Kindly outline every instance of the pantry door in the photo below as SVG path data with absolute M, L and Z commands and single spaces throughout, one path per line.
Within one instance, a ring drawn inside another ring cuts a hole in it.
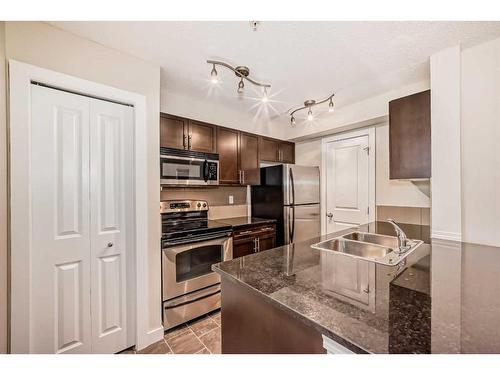
M 133 179 L 134 174 L 133 107 L 90 98 L 90 222 L 91 276 L 92 353 L 114 353 L 134 344 L 132 339 L 127 345 L 127 337 L 133 335 L 126 328 L 135 326 L 127 313 L 127 306 L 134 302 L 132 298 L 135 293 L 132 285 L 127 285 L 127 274 L 133 273 L 132 261 L 128 250 L 134 242 L 133 234 L 134 230 Z
M 30 353 L 91 353 L 91 326 L 90 293 L 91 276 L 89 182 L 89 98 L 53 89 L 32 85 L 31 165 L 32 255 L 29 274 L 30 282 L 30 319 L 26 323 L 31 327 Z M 28 237 L 30 228 L 26 228 Z
M 371 153 L 375 150 L 370 150 L 370 133 L 357 136 L 351 136 L 347 135 L 343 138 L 339 138 L 326 143 L 325 161 L 326 177 L 326 219 L 326 232 L 330 233 L 367 223 L 371 220 L 370 210 L 374 211 L 374 159 Z
M 132 279 L 134 263 L 131 258 L 134 240 L 133 169 L 133 108 L 126 106 L 45 87 L 32 85 L 31 173 L 32 177 L 32 261 L 30 266 L 31 288 L 30 325 L 32 336 L 29 353 L 114 353 L 133 345 L 133 318 L 127 312 L 127 307 L 133 307 L 135 292 Z

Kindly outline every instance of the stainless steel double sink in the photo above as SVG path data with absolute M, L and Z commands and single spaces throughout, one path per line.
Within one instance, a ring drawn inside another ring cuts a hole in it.
M 311 245 L 312 248 L 325 251 L 330 251 L 345 255 L 381 264 L 393 266 L 398 264 L 419 246 L 423 242 L 419 240 L 408 240 L 409 249 L 404 252 L 399 252 L 398 241 L 397 237 L 356 231 Z

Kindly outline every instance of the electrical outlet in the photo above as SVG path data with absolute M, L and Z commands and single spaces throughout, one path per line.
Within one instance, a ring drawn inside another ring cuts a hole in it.
M 229 195 L 229 204 L 234 204 L 234 196 L 233 195 Z

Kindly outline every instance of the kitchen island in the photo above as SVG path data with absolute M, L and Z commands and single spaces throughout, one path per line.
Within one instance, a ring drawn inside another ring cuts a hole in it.
M 411 253 L 402 267 L 381 265 L 310 248 L 312 244 L 350 232 L 355 229 L 347 230 L 214 265 L 213 270 L 221 275 L 222 291 L 222 353 L 324 353 L 329 352 L 352 353 L 500 353 L 500 328 L 497 323 L 500 312 L 500 281 L 496 276 L 500 263 L 500 248 L 441 240 L 429 240 L 429 226 L 401 225 L 410 239 L 421 239 L 424 243 Z M 394 235 L 393 227 L 382 221 L 357 227 L 359 231 L 390 235 Z

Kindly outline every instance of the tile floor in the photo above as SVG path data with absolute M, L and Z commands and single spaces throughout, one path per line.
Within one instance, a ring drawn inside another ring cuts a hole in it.
M 140 351 L 129 349 L 122 352 L 120 354 L 221 354 L 221 316 L 220 309 L 210 313 L 185 324 L 174 328 L 165 332 L 163 340 L 159 341 Z

